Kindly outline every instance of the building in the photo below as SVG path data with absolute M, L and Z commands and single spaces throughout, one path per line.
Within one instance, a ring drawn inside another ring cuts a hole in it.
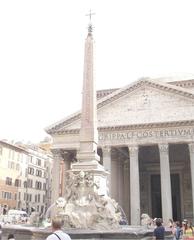
M 27 160 L 28 155 L 26 150 L 23 148 L 7 142 L 5 141 L 0 141 L 0 199 L 1 211 L 6 210 L 10 208 L 18 208 L 18 205 L 21 198 L 21 192 L 17 190 L 22 187 L 22 180 L 25 176 L 25 174 L 22 170 L 23 168 L 23 164 L 25 164 Z
M 18 143 L 16 144 L 5 141 L 0 141 L 0 182 L 1 186 L 0 191 L 0 203 L 2 207 L 1 209 L 6 208 L 6 210 L 11 209 L 21 209 L 25 210 L 29 213 L 34 210 L 40 213 L 44 213 L 51 204 L 51 188 L 52 160 L 52 155 L 40 148 L 34 145 L 29 145 Z
M 136 225 L 140 224 L 141 213 L 147 213 L 152 217 L 162 217 L 166 224 L 169 219 L 180 220 L 184 218 L 194 219 L 194 107 L 194 79 L 177 78 L 156 79 L 144 78 L 118 89 L 103 90 L 97 93 L 98 100 L 97 105 L 98 149 L 98 154 L 100 157 L 100 161 L 111 174 L 108 178 L 109 194 L 113 198 L 118 202 L 125 212 L 129 220 L 129 224 Z M 60 192 L 60 185 L 65 187 L 65 174 L 63 179 L 64 183 L 60 183 L 60 162 L 64 161 L 64 172 L 70 169 L 72 164 L 79 155 L 80 147 L 80 139 L 81 119 L 81 111 L 73 114 L 57 122 L 46 128 L 46 132 L 53 137 L 53 144 L 52 149 L 55 167 L 53 171 L 54 178 L 53 187 L 54 198 L 58 197 Z M 85 48 L 84 77 L 86 82 L 93 78 L 93 67 L 92 50 L 86 39 Z M 88 111 L 84 112 L 86 115 L 86 122 L 90 120 L 91 99 L 88 93 L 88 102 L 86 97 L 84 105 L 88 107 Z
M 98 129 L 99 133 L 98 140 L 98 152 L 101 157 L 101 162 L 110 173 L 109 181 L 110 193 L 113 198 L 117 200 L 124 210 L 130 221 L 131 217 L 131 208 L 135 208 L 138 213 L 147 213 L 153 217 L 162 217 L 166 219 L 172 218 L 175 220 L 184 218 L 193 219 L 194 197 L 194 80 L 180 80 L 176 81 L 157 79 L 140 79 L 140 80 L 120 89 L 107 91 L 101 91 L 98 100 Z M 47 132 L 51 134 L 53 138 L 53 148 L 55 148 L 55 158 L 63 159 L 67 170 L 76 157 L 76 153 L 79 149 L 80 112 L 74 114 L 55 124 L 47 128 Z

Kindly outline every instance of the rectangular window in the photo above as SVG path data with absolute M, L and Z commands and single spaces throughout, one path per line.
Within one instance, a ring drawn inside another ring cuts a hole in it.
M 42 188 L 42 183 L 38 181 L 36 181 L 35 186 L 35 188 L 41 190 Z
M 24 188 L 27 188 L 27 181 L 24 181 L 23 185 L 24 183 Z
M 36 172 L 36 176 L 42 177 L 42 171 L 37 169 Z
M 15 179 L 15 186 L 17 187 L 21 187 L 21 180 L 19 179 Z
M 34 175 L 34 168 L 29 167 L 28 169 L 28 173 L 32 175 Z
M 41 166 L 41 159 L 37 158 L 37 160 L 36 164 L 39 166 Z
M 7 200 L 11 199 L 12 195 L 10 192 L 2 192 L 2 198 L 7 199 Z
M 27 183 L 28 182 L 27 184 L 29 188 L 33 188 L 33 180 L 32 179 L 28 179 Z
M 38 202 L 40 202 L 40 194 L 38 194 Z
M 6 177 L 6 185 L 12 185 L 12 178 L 8 177 Z

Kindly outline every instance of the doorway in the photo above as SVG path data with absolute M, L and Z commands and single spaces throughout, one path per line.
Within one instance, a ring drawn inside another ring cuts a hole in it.
M 160 175 L 151 175 L 151 195 L 152 211 L 152 218 L 162 218 L 162 213 L 161 196 L 161 188 Z
M 161 186 L 160 175 L 158 174 L 156 175 L 151 175 L 151 199 L 152 207 L 151 205 L 152 211 L 152 216 L 153 218 L 158 217 L 162 218 L 162 213 L 161 194 Z M 171 182 L 172 200 L 173 221 L 181 220 L 181 206 L 180 187 L 180 178 L 179 174 L 171 174 Z

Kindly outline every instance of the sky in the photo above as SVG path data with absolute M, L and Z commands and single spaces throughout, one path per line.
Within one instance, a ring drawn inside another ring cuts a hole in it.
M 97 89 L 103 89 L 123 87 L 142 77 L 172 76 L 194 74 L 194 16 L 193 12 L 194 6 L 194 0 L 52 0 L 1 0 L 0 5 L 0 101 L 1 105 L 0 124 L 0 139 L 5 139 L 17 141 L 23 141 L 40 142 L 46 135 L 44 128 L 64 118 L 80 109 L 83 74 L 84 52 L 84 43 L 87 33 L 87 27 L 89 20 L 86 15 L 90 9 L 96 14 L 91 18 L 94 27 L 95 51 L 95 77 Z

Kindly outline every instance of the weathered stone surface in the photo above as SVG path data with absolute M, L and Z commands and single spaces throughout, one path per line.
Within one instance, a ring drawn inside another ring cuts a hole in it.
M 51 216 L 61 218 L 64 222 L 64 226 L 68 228 L 89 229 L 101 229 L 99 230 L 108 229 L 116 229 L 120 228 L 119 222 L 121 221 L 121 213 L 116 202 L 112 199 L 106 195 L 99 195 L 98 190 L 100 186 L 98 179 L 95 179 L 93 173 L 89 172 L 80 171 L 79 173 L 74 173 L 70 171 L 67 183 L 66 190 L 64 198 L 60 197 L 56 202 L 57 203 L 53 206 L 53 210 Z
M 132 226 L 126 226 L 124 227 L 119 229 L 111 230 L 94 230 L 72 229 L 62 229 L 68 234 L 69 234 L 72 239 L 91 239 L 95 240 L 104 239 L 102 240 L 111 239 L 116 239 L 120 240 L 125 239 L 130 239 L 149 240 L 153 239 L 153 228 L 149 229 L 148 229 L 144 227 L 136 226 L 130 227 Z M 14 233 L 16 239 L 23 240 L 45 240 L 48 235 L 52 233 L 50 228 L 45 229 L 41 228 L 28 227 L 22 226 L 19 227 L 15 225 L 9 225 L 11 226 L 7 226 L 3 227 L 3 233 L 2 240 L 7 240 L 7 237 L 9 233 Z M 166 239 L 170 239 L 172 238 L 171 231 L 167 229 L 166 232 Z

